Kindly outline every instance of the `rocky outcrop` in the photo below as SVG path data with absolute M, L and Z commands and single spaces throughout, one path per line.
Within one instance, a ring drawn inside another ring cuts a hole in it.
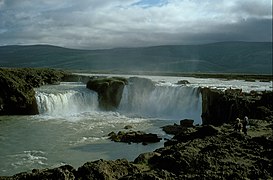
M 118 133 L 114 133 L 114 132 L 109 133 L 109 139 L 116 142 L 135 143 L 141 143 L 145 145 L 148 143 L 151 143 L 160 142 L 161 138 L 158 137 L 157 134 L 148 133 L 148 134 L 144 132 L 140 131 L 130 131 L 126 132 L 120 131 Z
M 79 179 L 86 180 L 84 179 L 97 180 L 118 179 L 119 179 L 129 174 L 133 174 L 141 172 L 140 171 L 138 167 L 124 159 L 119 159 L 114 161 L 110 161 L 100 160 L 92 162 L 88 162 L 86 163 L 78 169 L 77 174 L 77 178 Z
M 177 125 L 176 123 L 173 125 L 167 125 L 162 127 L 162 130 L 168 134 L 176 135 L 191 128 L 196 127 L 193 125 L 194 121 L 195 120 L 188 119 L 184 119 L 180 121 L 180 125 Z
M 191 83 L 187 80 L 180 80 L 176 83 L 180 85 L 186 85 Z
M 50 180 L 60 179 L 67 180 L 72 180 L 76 179 L 76 171 L 73 167 L 69 165 L 65 165 L 57 168 L 51 169 L 45 169 L 41 170 L 37 169 L 33 169 L 31 173 L 24 172 L 16 175 L 11 178 L 11 177 L 4 177 L 1 179 L 12 179 L 29 180 L 29 179 Z
M 201 90 L 202 94 L 202 118 L 203 124 L 208 124 L 219 125 L 225 123 L 230 123 L 234 121 L 237 117 L 242 118 L 246 116 L 253 119 L 272 119 L 273 115 L 273 106 L 272 108 L 273 100 L 273 91 L 255 92 L 246 93 L 239 89 L 229 89 L 225 91 L 218 90 L 214 89 L 204 88 Z
M 117 77 L 114 77 L 110 78 L 94 78 L 88 81 L 86 87 L 91 90 L 95 91 L 98 93 L 99 103 L 100 108 L 106 110 L 115 110 L 118 106 L 121 100 L 122 96 L 122 94 L 125 84 L 127 84 L 127 80 L 125 78 Z
M 65 75 L 64 71 L 60 71 L 49 69 L 34 69 L 28 68 L 12 69 L 0 68 L 0 115 L 29 115 L 38 114 L 38 110 L 36 101 L 34 88 L 47 84 L 58 84 Z

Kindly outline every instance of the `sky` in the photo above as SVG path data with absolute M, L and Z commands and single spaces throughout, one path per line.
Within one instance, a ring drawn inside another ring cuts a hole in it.
M 202 44 L 215 42 L 230 41 L 272 42 L 272 0 L 0 0 L 0 46 L 7 45 L 20 45 L 47 44 L 71 48 L 84 49 L 101 49 L 123 47 L 135 47 L 165 45 L 171 45 Z

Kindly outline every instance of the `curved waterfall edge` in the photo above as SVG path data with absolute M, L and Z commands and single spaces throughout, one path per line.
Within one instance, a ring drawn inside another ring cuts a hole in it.
M 202 112 L 202 95 L 200 91 L 200 88 L 187 86 L 167 86 L 157 85 L 153 88 L 146 88 L 137 87 L 133 84 L 129 84 L 124 87 L 122 95 L 121 101 L 116 111 L 121 114 L 131 117 L 137 117 L 158 119 L 165 120 L 172 120 L 193 119 L 195 124 L 201 124 L 202 122 L 201 116 Z M 60 86 L 52 86 L 48 88 L 40 88 L 36 90 L 36 99 L 40 115 L 61 116 L 67 116 L 78 113 L 100 111 L 98 97 L 97 93 L 88 89 L 84 85 L 72 84 L 64 84 Z

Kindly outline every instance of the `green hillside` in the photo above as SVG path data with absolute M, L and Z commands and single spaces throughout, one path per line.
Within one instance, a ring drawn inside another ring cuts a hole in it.
M 224 42 L 201 45 L 182 45 L 160 46 L 137 48 L 122 48 L 102 50 L 82 50 L 70 49 L 46 45 L 20 46 L 4 46 L 0 47 L 0 67 L 47 67 L 67 69 L 93 71 L 110 71 L 127 72 L 138 71 L 177 72 L 201 72 L 224 73 L 247 73 L 272 74 L 272 43 L 268 42 Z

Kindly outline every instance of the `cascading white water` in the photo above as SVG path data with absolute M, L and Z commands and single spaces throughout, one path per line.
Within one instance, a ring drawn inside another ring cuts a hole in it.
M 53 116 L 59 115 L 63 116 L 67 116 L 78 113 L 94 111 L 98 109 L 98 100 L 97 93 L 85 88 L 85 85 L 80 83 L 62 83 L 61 85 L 53 86 L 45 86 L 36 90 L 36 100 L 38 105 L 39 113 L 41 114 Z
M 160 84 L 154 85 L 151 80 L 143 79 L 134 79 L 135 82 L 125 86 L 120 104 L 118 110 L 118 112 L 131 117 L 137 117 L 150 118 L 163 119 L 178 120 L 187 118 L 195 120 L 195 124 L 201 123 L 202 103 L 202 97 L 199 88 L 193 87 L 169 84 Z M 97 93 L 85 88 L 85 85 L 81 83 L 62 83 L 61 85 L 53 86 L 46 86 L 36 89 L 36 98 L 40 114 L 52 116 L 69 116 L 73 114 L 78 114 L 83 112 L 98 111 L 99 109 Z
M 176 120 L 183 119 L 187 118 L 195 120 L 195 124 L 201 123 L 202 103 L 202 98 L 200 93 L 199 88 L 183 86 L 173 85 L 156 85 L 155 88 L 151 88 L 148 90 L 143 87 L 136 87 L 133 83 L 124 88 L 124 90 L 121 102 L 119 109 L 122 112 L 128 113 L 134 116 L 154 117 L 155 118 Z

